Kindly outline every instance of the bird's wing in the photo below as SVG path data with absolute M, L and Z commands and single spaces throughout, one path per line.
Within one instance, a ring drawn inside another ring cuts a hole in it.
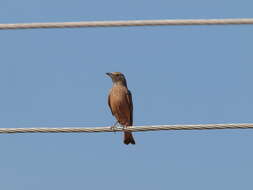
M 112 109 L 110 101 L 110 99 L 111 91 L 108 96 L 108 104 L 110 108 L 112 115 L 114 115 Z
M 132 95 L 130 90 L 128 90 L 127 94 L 126 98 L 127 96 L 127 100 L 130 111 L 130 124 L 132 127 L 133 123 L 133 106 L 132 99 Z

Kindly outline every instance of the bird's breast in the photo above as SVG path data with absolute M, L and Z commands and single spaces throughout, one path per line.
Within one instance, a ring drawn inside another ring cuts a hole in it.
M 111 100 L 113 104 L 119 104 L 124 103 L 125 100 L 126 102 L 127 89 L 124 88 L 126 87 L 116 86 L 112 88 L 110 94 L 110 100 Z
M 132 111 L 132 106 L 129 100 L 129 96 L 128 89 L 124 86 L 118 85 L 114 85 L 110 92 L 109 97 L 109 103 L 112 113 L 116 118 L 118 122 L 122 125 L 128 126 L 132 125 L 132 117 L 131 119 Z

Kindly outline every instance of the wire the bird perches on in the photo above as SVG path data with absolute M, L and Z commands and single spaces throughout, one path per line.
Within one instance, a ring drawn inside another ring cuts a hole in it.
M 231 124 L 208 124 L 186 125 L 165 125 L 143 126 L 135 126 L 129 127 L 125 130 L 134 132 L 149 131 L 171 130 L 201 130 L 222 129 L 253 129 L 253 123 L 233 123 Z M 98 127 L 82 128 L 69 127 L 67 128 L 0 128 L 0 133 L 53 133 L 85 133 L 106 132 L 116 132 L 114 131 L 120 132 L 125 131 L 121 128 L 112 129 L 111 127 Z
M 19 29 L 25 29 L 48 28 L 69 28 L 92 27 L 116 27 L 139 26 L 151 26 L 174 25 L 234 25 L 249 24 L 253 24 L 253 18 L 228 18 L 224 19 L 177 19 L 155 20 L 137 20 L 115 21 L 91 21 L 69 22 L 63 22 L 41 23 L 24 23 L 4 24 L 0 24 L 0 30 Z

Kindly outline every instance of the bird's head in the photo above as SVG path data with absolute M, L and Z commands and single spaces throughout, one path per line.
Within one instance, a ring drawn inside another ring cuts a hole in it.
M 106 73 L 106 74 L 111 77 L 113 83 L 116 84 L 122 84 L 126 86 L 126 80 L 124 75 L 120 72 L 110 72 Z

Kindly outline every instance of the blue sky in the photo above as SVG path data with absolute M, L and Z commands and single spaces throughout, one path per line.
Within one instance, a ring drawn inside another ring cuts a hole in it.
M 127 76 L 129 88 L 132 92 L 134 105 L 134 125 L 174 124 L 239 123 L 253 122 L 252 114 L 253 108 L 252 72 L 253 68 L 252 39 L 253 25 L 239 26 L 174 26 L 152 27 L 66 29 L 10 30 L 0 31 L 0 49 L 1 53 L 0 74 L 0 127 L 88 127 L 109 126 L 115 122 L 107 105 L 107 95 L 112 82 L 104 73 L 112 71 L 121 71 Z M 219 130 L 215 131 L 166 131 L 134 133 L 137 146 L 127 146 L 122 143 L 122 133 L 70 134 L 22 134 L 0 135 L 1 158 L 0 167 L 0 188 L 9 190 L 50 189 L 102 189 L 190 189 L 198 190 L 228 189 L 232 190 L 243 189 L 252 189 L 253 134 L 251 130 Z M 0 23 L 37 22 L 52 22 L 98 20 L 159 19 L 229 18 L 252 17 L 252 0 L 235 1 L 206 0 L 136 1 L 95 1 L 75 0 L 71 1 L 27 0 L 23 1 L 13 0 L 1 0 L 0 5 Z

